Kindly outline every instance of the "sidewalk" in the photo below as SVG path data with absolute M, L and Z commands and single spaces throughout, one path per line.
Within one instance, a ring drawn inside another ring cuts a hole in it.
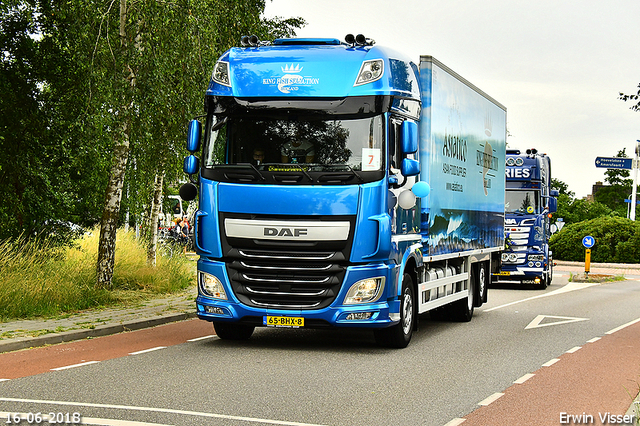
M 137 303 L 133 306 L 125 307 L 86 310 L 78 313 L 47 319 L 19 320 L 0 323 L 0 353 L 14 351 L 26 348 L 42 346 L 83 339 L 108 335 L 128 331 L 151 327 L 171 322 L 180 321 L 195 317 L 195 299 L 198 291 L 193 287 L 186 291 Z

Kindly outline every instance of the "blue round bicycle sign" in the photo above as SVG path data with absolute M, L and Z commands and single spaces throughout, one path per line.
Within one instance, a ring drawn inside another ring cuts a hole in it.
M 591 236 L 586 236 L 582 239 L 582 243 L 585 248 L 591 248 L 593 247 L 595 243 L 595 239 Z

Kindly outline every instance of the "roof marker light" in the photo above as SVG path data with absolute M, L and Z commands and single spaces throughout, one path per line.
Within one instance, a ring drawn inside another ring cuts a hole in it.
M 229 75 L 229 66 L 228 62 L 218 61 L 215 65 L 212 75 L 212 79 L 216 82 L 225 86 L 231 87 Z
M 368 60 L 363 62 L 354 86 L 358 86 L 370 83 L 379 80 L 382 76 L 384 72 L 384 61 L 381 59 L 376 59 L 374 60 Z

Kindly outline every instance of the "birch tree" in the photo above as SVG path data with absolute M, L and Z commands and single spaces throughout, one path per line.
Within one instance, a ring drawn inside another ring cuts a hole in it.
M 107 33 L 116 18 L 114 11 L 115 0 L 105 4 L 105 11 L 99 26 L 96 48 L 104 56 L 111 54 L 111 69 L 102 68 L 94 70 L 98 75 L 111 75 L 111 99 L 114 135 L 111 170 L 105 195 L 104 212 L 102 217 L 97 267 L 97 286 L 111 289 L 112 283 L 117 230 L 124 181 L 130 152 L 140 153 L 140 157 L 136 157 L 136 166 L 142 174 L 149 176 L 164 176 L 163 180 L 175 181 L 180 168 L 187 122 L 192 117 L 201 113 L 204 93 L 216 58 L 224 51 L 237 43 L 242 35 L 256 34 L 265 39 L 290 35 L 305 22 L 299 18 L 265 20 L 261 17 L 265 4 L 265 0 L 179 0 L 160 2 L 153 0 L 141 0 L 130 3 L 125 0 L 119 0 L 119 11 L 117 15 L 118 45 L 114 47 Z M 149 181 L 129 181 L 132 192 L 151 186 Z M 151 234 L 156 233 L 157 210 L 154 200 L 151 224 Z

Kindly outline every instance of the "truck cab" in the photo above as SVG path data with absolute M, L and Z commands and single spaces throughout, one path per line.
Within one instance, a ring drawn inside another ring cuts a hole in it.
M 523 153 L 519 150 L 507 150 L 506 163 L 505 226 L 506 249 L 502 254 L 502 269 L 493 275 L 493 281 L 508 281 L 534 285 L 544 288 L 551 283 L 553 272 L 553 257 L 548 244 L 550 236 L 550 217 L 557 209 L 557 191 L 551 189 L 551 163 L 548 155 L 538 153 L 536 149 L 529 149 Z

